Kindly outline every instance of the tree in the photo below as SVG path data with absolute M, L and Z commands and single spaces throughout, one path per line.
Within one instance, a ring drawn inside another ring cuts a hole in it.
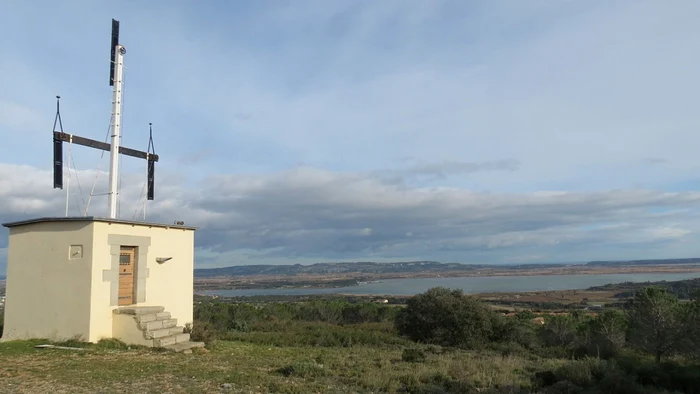
M 629 310 L 629 342 L 638 348 L 653 354 L 657 362 L 660 362 L 662 357 L 673 352 L 680 338 L 679 309 L 679 304 L 677 298 L 663 289 L 651 287 L 646 287 L 637 292 L 634 298 L 630 301 Z
M 620 349 L 625 345 L 628 322 L 627 317 L 621 312 L 614 310 L 605 310 L 587 323 L 587 332 L 588 330 L 587 342 L 588 352 L 596 355 L 600 357 L 607 358 L 615 356 Z
M 545 325 L 540 329 L 540 333 L 543 343 L 547 346 L 558 346 L 568 348 L 572 347 L 576 343 L 577 335 L 577 319 L 569 315 L 552 315 L 545 318 Z
M 396 319 L 395 325 L 400 334 L 404 335 L 415 341 L 450 346 L 472 348 L 478 347 L 487 342 L 492 330 L 491 321 L 495 314 L 486 306 L 477 299 L 464 295 L 461 290 L 452 290 L 440 287 L 436 287 L 409 299 L 405 308 L 401 310 Z
M 679 350 L 685 355 L 695 359 L 700 359 L 700 291 L 696 291 L 693 295 L 690 296 L 690 301 L 679 308 L 679 317 L 681 328 L 680 342 Z

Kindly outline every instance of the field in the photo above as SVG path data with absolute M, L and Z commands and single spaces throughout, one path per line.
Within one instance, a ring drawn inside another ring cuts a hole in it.
M 516 306 L 516 310 L 527 309 L 555 309 L 576 307 L 581 308 L 602 306 L 622 302 L 621 298 L 615 297 L 623 290 L 617 289 L 607 289 L 605 290 L 573 290 L 551 291 L 531 292 L 509 293 L 483 293 L 474 295 L 484 301 L 495 305 Z
M 48 340 L 0 342 L 0 392 L 27 393 L 100 393 L 104 392 L 175 393 L 397 393 L 420 394 L 477 393 L 700 393 L 700 330 L 700 304 L 696 301 L 680 303 L 674 296 L 652 292 L 655 305 L 667 305 L 655 313 L 643 308 L 604 308 L 598 313 L 587 313 L 570 308 L 598 294 L 610 298 L 629 287 L 623 284 L 592 291 L 571 291 L 562 295 L 536 294 L 484 295 L 541 303 L 553 302 L 566 313 L 538 314 L 530 310 L 504 314 L 497 305 L 442 288 L 406 299 L 393 299 L 394 304 L 370 302 L 364 297 L 345 298 L 337 296 L 326 299 L 254 300 L 198 298 L 195 304 L 195 323 L 191 339 L 206 342 L 206 348 L 187 355 L 156 349 L 128 346 L 113 338 L 93 344 L 71 341 L 56 344 L 70 349 L 35 348 Z M 663 318 L 663 354 L 639 339 L 657 336 L 635 322 L 654 317 L 659 311 Z M 697 286 L 698 280 L 665 284 L 682 292 Z M 427 320 L 429 331 L 421 326 Z
M 0 370 L 0 390 L 21 393 L 171 392 L 178 393 L 217 392 L 246 393 L 339 393 L 398 392 L 401 388 L 437 379 L 469 380 L 474 388 L 530 386 L 531 376 L 536 371 L 557 367 L 567 361 L 561 360 L 549 360 L 537 362 L 518 356 L 503 356 L 490 352 L 479 353 L 456 351 L 445 354 L 430 354 L 425 362 L 418 363 L 402 361 L 402 352 L 400 347 L 350 347 L 272 346 L 234 341 L 219 341 L 210 345 L 208 352 L 189 355 L 166 353 L 145 349 L 111 349 L 97 345 L 88 352 L 32 348 L 38 341 L 0 344 L 0 357 L 6 367 Z
M 113 340 L 90 344 L 69 342 L 56 345 L 79 347 L 87 350 L 36 349 L 36 345 L 48 343 L 43 340 L 21 341 L 0 343 L 0 392 L 25 393 L 101 393 L 124 392 L 153 393 L 412 393 L 580 393 L 580 387 L 589 387 L 589 392 L 618 393 L 696 393 L 700 392 L 698 367 L 666 362 L 662 372 L 649 357 L 634 355 L 631 363 L 621 358 L 619 363 L 593 358 L 574 358 L 553 350 L 538 352 L 512 347 L 465 350 L 429 345 L 419 345 L 395 336 L 389 324 L 364 324 L 341 326 L 318 322 L 296 323 L 283 327 L 257 327 L 248 332 L 236 332 L 227 340 L 212 340 L 206 349 L 187 355 L 137 347 L 132 348 Z M 659 383 L 677 388 L 673 391 L 639 385 L 636 379 Z M 314 338 L 319 331 L 327 333 L 326 338 L 315 342 Z M 355 345 L 341 339 L 355 336 Z M 372 332 L 384 333 L 375 337 Z

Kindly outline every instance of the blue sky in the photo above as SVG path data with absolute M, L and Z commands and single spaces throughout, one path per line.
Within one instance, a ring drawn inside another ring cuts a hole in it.
M 389 1 L 153 1 L 91 2 L 6 1 L 0 3 L 0 200 L 0 221 L 63 214 L 64 193 L 51 188 L 51 133 L 57 93 L 61 95 L 65 131 L 96 139 L 104 138 L 109 123 L 111 92 L 108 82 L 110 19 L 121 20 L 121 43 L 126 46 L 123 145 L 146 149 L 149 122 L 153 122 L 157 154 L 156 199 L 148 208 L 149 220 L 183 220 L 202 229 L 197 234 L 197 266 L 210 267 L 234 264 L 417 259 L 487 263 L 699 256 L 698 239 L 700 112 L 696 110 L 700 79 L 697 73 L 700 5 L 693 1 Z M 107 160 L 96 151 L 76 146 L 72 152 L 83 194 L 74 189 L 70 213 L 78 214 L 96 177 L 96 192 L 105 192 Z M 146 163 L 125 157 L 121 218 L 138 216 Z M 92 198 L 89 214 L 103 215 L 107 204 L 103 196 Z M 0 271 L 7 249 L 6 231 L 0 237 Z

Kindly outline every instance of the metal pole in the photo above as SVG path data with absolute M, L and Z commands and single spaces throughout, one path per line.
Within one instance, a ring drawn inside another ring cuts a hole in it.
M 115 219 L 117 216 L 117 199 L 119 152 L 121 119 L 122 91 L 123 57 L 126 49 L 123 46 L 118 44 L 115 49 L 115 78 L 113 88 L 113 105 L 112 110 L 113 118 L 111 139 L 110 158 L 109 195 L 108 203 L 109 218 Z

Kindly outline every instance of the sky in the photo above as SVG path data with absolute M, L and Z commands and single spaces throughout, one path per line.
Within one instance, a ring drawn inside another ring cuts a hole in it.
M 120 43 L 126 46 L 122 145 L 146 151 L 149 125 L 152 121 L 157 162 L 155 199 L 146 207 L 146 220 L 167 223 L 179 220 L 196 227 L 196 268 L 249 264 L 307 264 L 316 262 L 429 260 L 466 263 L 571 262 L 700 256 L 700 112 L 697 108 L 700 89 L 700 2 L 690 0 L 522 1 L 361 0 L 167 1 L 39 1 L 3 0 L 0 11 L 0 222 L 65 214 L 66 190 L 52 189 L 52 131 L 58 94 L 65 132 L 103 141 L 110 122 L 109 50 L 111 18 L 120 20 Z M 72 158 L 69 215 L 106 216 L 108 155 L 83 146 L 63 147 Z M 119 218 L 142 220 L 146 162 L 125 156 L 122 160 Z M 8 230 L 0 229 L 0 274 L 5 270 Z

